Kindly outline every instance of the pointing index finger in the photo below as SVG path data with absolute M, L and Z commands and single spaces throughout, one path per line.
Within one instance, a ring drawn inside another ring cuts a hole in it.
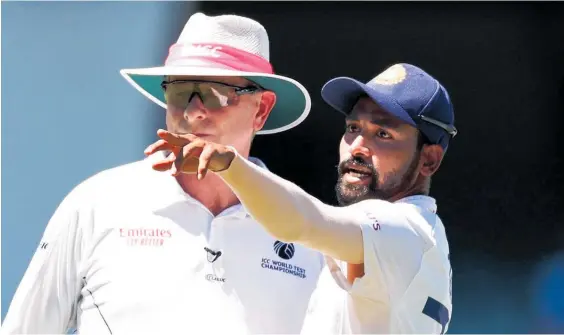
M 159 137 L 172 145 L 177 146 L 184 146 L 192 142 L 196 137 L 195 135 L 191 134 L 175 134 L 168 131 L 166 130 L 160 129 L 156 132 Z
M 168 150 L 172 150 L 174 146 L 162 139 L 148 146 L 144 151 L 145 155 L 150 155 L 158 151 Z

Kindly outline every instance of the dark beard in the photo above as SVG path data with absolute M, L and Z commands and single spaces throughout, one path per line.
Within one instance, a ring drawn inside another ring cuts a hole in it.
M 364 161 L 359 157 L 352 157 L 342 162 L 338 166 L 338 180 L 335 187 L 336 195 L 339 205 L 343 206 L 347 206 L 364 200 L 371 199 L 389 200 L 402 191 L 408 189 L 411 185 L 416 176 L 420 158 L 419 152 L 416 152 L 407 170 L 403 175 L 399 175 L 399 172 L 395 171 L 390 174 L 388 180 L 396 180 L 389 185 L 380 185 L 378 181 L 380 176 L 378 172 L 372 164 Z M 367 185 L 352 185 L 347 183 L 343 180 L 344 172 L 344 167 L 349 164 L 362 166 L 371 170 L 371 182 Z

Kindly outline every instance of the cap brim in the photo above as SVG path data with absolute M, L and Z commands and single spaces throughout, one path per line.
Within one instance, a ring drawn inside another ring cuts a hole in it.
M 365 94 L 368 96 L 389 113 L 412 126 L 416 126 L 415 122 L 409 115 L 396 101 L 391 94 L 384 89 L 378 89 L 370 87 L 363 83 L 352 78 L 346 77 L 338 77 L 327 82 L 323 87 L 321 91 L 321 95 L 325 102 L 338 111 L 346 115 L 348 115 L 360 96 Z
M 275 105 L 263 127 L 257 134 L 272 134 L 282 132 L 295 127 L 305 120 L 311 108 L 311 98 L 305 87 L 298 82 L 290 78 L 273 74 L 256 73 L 200 67 L 166 67 L 159 67 L 136 69 L 124 69 L 119 72 L 131 85 L 156 104 L 166 109 L 166 104 L 163 91 L 161 87 L 162 77 L 169 75 L 212 76 L 232 76 L 243 77 L 258 84 L 262 87 L 275 93 L 277 98 Z

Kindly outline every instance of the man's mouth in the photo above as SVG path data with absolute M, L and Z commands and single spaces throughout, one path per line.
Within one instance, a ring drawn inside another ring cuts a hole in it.
M 361 178 L 369 176 L 372 176 L 372 170 L 367 167 L 361 166 L 362 165 L 349 164 L 344 167 L 342 173 L 343 171 L 343 175 L 346 174 L 357 178 Z
M 367 167 L 361 165 L 351 164 L 347 164 L 342 170 L 342 177 L 345 182 L 349 184 L 363 184 L 365 185 L 371 183 L 373 177 L 373 173 L 371 169 Z
M 181 135 L 191 134 L 196 136 L 200 138 L 203 138 L 212 136 L 211 134 L 207 133 L 200 132 L 184 131 L 178 131 L 174 133 L 176 134 Z

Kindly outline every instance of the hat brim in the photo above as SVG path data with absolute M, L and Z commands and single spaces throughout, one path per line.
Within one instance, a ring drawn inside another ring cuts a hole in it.
M 298 82 L 290 78 L 273 74 L 247 72 L 201 67 L 170 67 L 165 66 L 160 67 L 133 69 L 120 69 L 120 74 L 135 88 L 145 96 L 158 105 L 166 109 L 166 103 L 161 85 L 164 76 L 173 75 L 208 76 L 232 76 L 243 77 L 276 94 L 276 102 L 263 128 L 256 134 L 272 134 L 282 132 L 295 127 L 305 120 L 311 110 L 311 98 L 305 87 Z
M 323 87 L 321 91 L 321 95 L 325 102 L 341 113 L 348 115 L 360 96 L 365 94 L 373 100 L 385 110 L 392 115 L 409 124 L 416 127 L 416 123 L 404 109 L 398 104 L 393 96 L 385 88 L 379 89 L 370 87 L 363 83 L 352 78 L 346 77 L 338 77 L 327 82 Z

